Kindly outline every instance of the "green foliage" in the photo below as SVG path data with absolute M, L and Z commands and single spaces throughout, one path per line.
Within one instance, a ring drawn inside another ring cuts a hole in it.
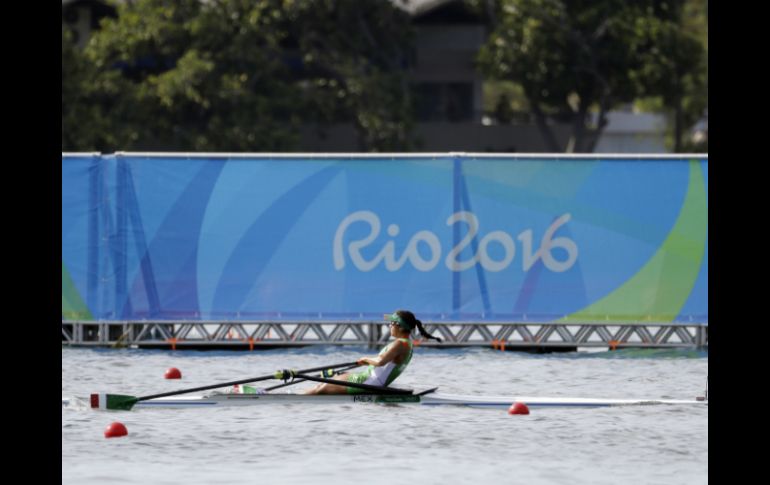
M 702 118 L 708 107 L 708 59 L 707 4 L 705 0 L 687 0 L 682 6 L 680 17 L 671 22 L 658 26 L 660 51 L 667 53 L 656 63 L 648 62 L 648 73 L 649 81 L 647 91 L 653 96 L 639 99 L 636 104 L 641 110 L 665 112 L 669 120 L 666 141 L 667 147 L 677 152 L 707 152 L 708 147 L 707 140 L 700 137 L 695 139 L 686 131 Z
M 410 149 L 414 142 L 410 135 L 413 127 L 410 93 L 406 76 L 406 63 L 412 50 L 413 34 L 408 15 L 392 6 L 391 2 L 376 0 L 338 1 L 329 0 L 318 0 L 311 2 L 298 2 L 292 27 L 305 68 L 309 105 L 313 118 L 323 121 L 351 121 L 359 132 L 359 145 L 362 150 L 393 151 Z
M 91 118 L 95 115 L 87 104 L 87 96 L 83 89 L 89 76 L 87 63 L 74 43 L 72 35 L 68 29 L 62 28 L 62 149 L 81 150 L 83 146 L 92 146 L 93 140 L 89 139 L 88 131 L 82 129 L 83 125 L 78 121 Z
M 197 0 L 119 2 L 117 19 L 105 19 L 81 54 L 62 38 L 62 149 L 107 151 L 151 149 L 209 151 L 289 151 L 297 148 L 300 123 L 316 121 L 352 121 L 358 127 L 362 150 L 407 148 L 411 115 L 404 70 L 394 69 L 409 47 L 409 20 L 387 2 L 357 1 L 219 0 L 205 3 Z
M 681 33 L 678 27 L 683 10 L 681 1 L 651 0 L 628 2 L 621 0 L 500 0 L 497 8 L 490 9 L 495 29 L 479 54 L 479 64 L 484 73 L 493 78 L 510 81 L 521 85 L 537 122 L 552 151 L 562 151 L 551 131 L 549 120 L 572 124 L 573 132 L 567 151 L 592 151 L 606 120 L 606 113 L 615 106 L 631 102 L 641 96 L 663 96 L 668 105 L 681 98 L 683 92 L 694 88 L 701 64 L 698 43 Z M 591 125 L 591 111 L 595 112 L 598 125 Z
M 529 113 L 530 109 L 528 101 L 520 84 L 509 81 L 500 81 L 493 80 L 484 82 L 483 88 L 484 112 L 493 116 L 500 123 L 521 122 L 526 123 L 531 121 Z

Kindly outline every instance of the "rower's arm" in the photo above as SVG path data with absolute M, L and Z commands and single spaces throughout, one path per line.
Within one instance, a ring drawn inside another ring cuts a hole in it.
M 394 344 L 396 345 L 391 345 L 389 349 L 383 354 L 376 357 L 363 357 L 356 362 L 360 364 L 365 364 L 372 365 L 377 367 L 382 366 L 392 361 L 401 355 L 403 351 L 404 345 L 402 344 Z

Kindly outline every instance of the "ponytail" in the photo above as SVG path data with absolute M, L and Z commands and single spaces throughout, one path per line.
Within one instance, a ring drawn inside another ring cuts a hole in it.
M 417 329 L 418 329 L 421 336 L 428 339 L 433 339 L 439 341 L 437 342 L 442 342 L 442 339 L 438 337 L 433 336 L 427 332 L 423 326 L 421 321 L 416 319 L 415 320 Z
M 390 320 L 392 322 L 398 322 L 400 327 L 411 334 L 415 327 L 419 330 L 420 335 L 424 338 L 432 339 L 442 343 L 442 338 L 435 337 L 426 331 L 421 321 L 417 319 L 412 312 L 405 310 L 397 310 L 391 315 L 385 315 L 386 320 Z

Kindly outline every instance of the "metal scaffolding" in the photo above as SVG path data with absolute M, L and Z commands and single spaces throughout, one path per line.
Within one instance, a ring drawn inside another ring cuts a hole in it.
M 114 347 L 188 349 L 235 349 L 252 350 L 283 347 L 299 347 L 313 345 L 351 345 L 375 348 L 384 344 L 390 337 L 386 322 L 263 321 L 82 321 L 62 320 L 62 345 L 82 347 Z M 596 322 L 574 323 L 492 322 L 425 322 L 426 331 L 442 338 L 443 342 L 416 339 L 416 344 L 428 347 L 490 347 L 501 350 L 522 350 L 565 351 L 584 347 L 616 349 L 627 348 L 708 348 L 708 323 L 656 323 L 644 322 L 622 323 Z

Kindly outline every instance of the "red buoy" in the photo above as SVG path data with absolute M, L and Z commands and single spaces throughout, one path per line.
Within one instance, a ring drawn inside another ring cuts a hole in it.
M 182 377 L 181 372 L 176 368 L 172 367 L 167 370 L 164 377 L 167 379 L 181 379 Z
M 512 415 L 516 414 L 521 415 L 529 415 L 529 410 L 525 403 L 519 402 L 514 402 L 508 410 L 508 414 Z
M 127 428 L 123 424 L 119 422 L 113 422 L 105 429 L 104 434 L 105 438 L 109 438 L 125 436 L 128 434 Z

